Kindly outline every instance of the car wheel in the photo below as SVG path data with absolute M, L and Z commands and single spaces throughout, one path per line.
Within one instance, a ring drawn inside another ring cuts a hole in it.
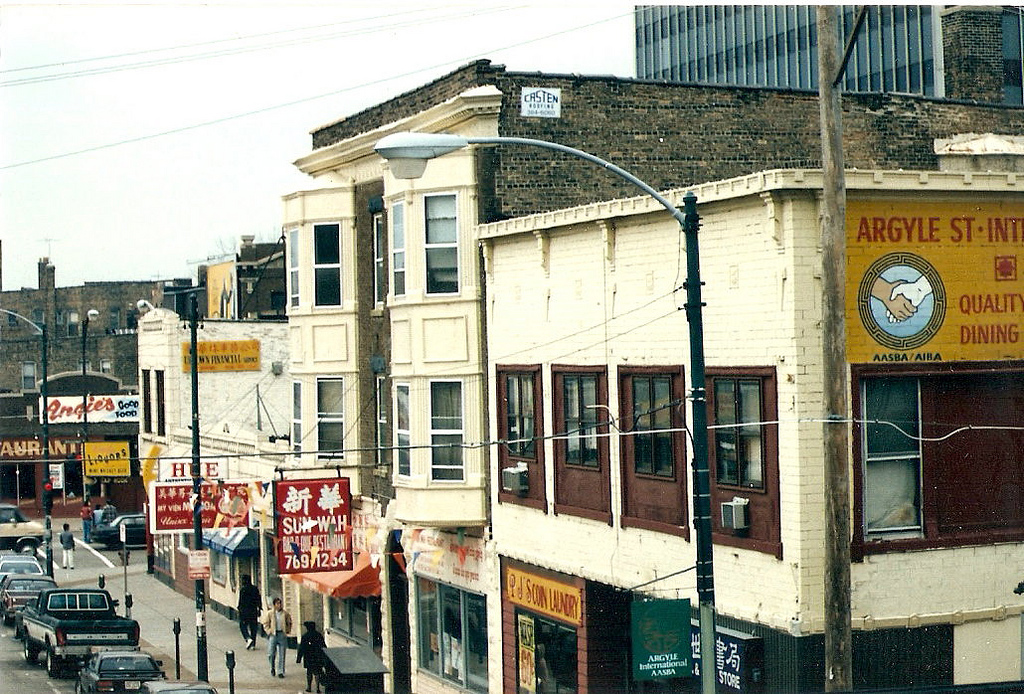
M 25 635 L 24 639 L 23 650 L 23 655 L 24 659 L 27 663 L 34 664 L 36 663 L 38 656 L 38 650 L 35 646 L 31 644 L 30 640 Z
M 54 654 L 52 648 L 47 647 L 46 651 L 45 664 L 47 675 L 52 678 L 57 678 L 60 676 L 62 669 L 62 660 Z

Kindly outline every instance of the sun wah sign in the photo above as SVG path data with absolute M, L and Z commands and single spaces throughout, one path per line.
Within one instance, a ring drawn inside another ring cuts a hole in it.
M 275 481 L 274 496 L 275 503 L 278 572 L 282 574 L 311 573 L 353 569 L 350 479 L 336 478 Z

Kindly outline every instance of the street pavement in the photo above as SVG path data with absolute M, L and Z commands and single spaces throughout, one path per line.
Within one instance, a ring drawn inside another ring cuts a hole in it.
M 163 668 L 169 679 L 176 677 L 174 618 L 180 619 L 181 631 L 179 638 L 181 680 L 196 680 L 197 662 L 196 612 L 194 596 L 180 594 L 146 572 L 144 549 L 133 550 L 126 572 L 117 553 L 88 546 L 81 542 L 80 523 L 69 521 L 77 537 L 75 570 L 62 569 L 59 545 L 54 552 L 54 576 L 60 586 L 96 586 L 100 575 L 104 575 L 106 588 L 115 600 L 121 601 L 119 612 L 123 613 L 125 577 L 134 603 L 131 616 L 140 623 L 142 649 L 163 662 Z M 301 665 L 295 663 L 295 650 L 287 652 L 285 678 L 271 677 L 265 639 L 258 639 L 256 650 L 246 650 L 237 623 L 212 610 L 208 603 L 206 608 L 208 668 L 209 681 L 222 694 L 230 693 L 226 653 L 233 650 L 235 656 L 234 693 L 239 694 L 271 693 L 281 694 L 305 691 L 305 672 Z M 39 677 L 46 679 L 45 672 L 40 668 Z M 66 680 L 71 685 L 68 691 L 73 691 L 73 680 Z M 55 520 L 55 530 L 60 527 Z

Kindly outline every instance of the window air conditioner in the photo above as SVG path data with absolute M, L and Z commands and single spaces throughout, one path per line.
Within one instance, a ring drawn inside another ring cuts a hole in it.
M 502 491 L 516 494 L 520 496 L 526 496 L 529 487 L 528 474 L 528 467 L 524 464 L 520 463 L 513 467 L 502 468 L 501 473 L 501 477 Z
M 749 528 L 749 516 L 748 512 L 749 500 L 744 498 L 735 497 L 730 501 L 721 503 L 722 524 L 723 528 L 734 530 L 745 530 Z

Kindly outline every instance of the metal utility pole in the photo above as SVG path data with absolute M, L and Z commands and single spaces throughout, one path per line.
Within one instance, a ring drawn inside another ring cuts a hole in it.
M 190 336 L 191 413 L 192 453 L 191 474 L 192 478 L 194 547 L 198 550 L 203 545 L 202 525 L 202 508 L 199 421 L 198 364 L 198 304 L 196 296 L 192 294 L 190 298 L 190 313 L 189 318 Z M 197 678 L 204 682 L 209 682 L 205 606 L 204 579 L 198 578 L 195 583 L 196 628 L 197 646 Z
M 824 607 L 825 641 L 825 691 L 852 690 L 852 656 L 850 552 L 851 528 L 850 517 L 848 444 L 845 309 L 845 212 L 846 198 L 842 144 L 841 97 L 836 85 L 841 77 L 839 15 L 839 6 L 817 6 L 819 82 L 823 180 L 821 222 L 823 314 L 822 318 L 823 358 L 824 469 L 825 523 Z
M 42 379 L 40 384 L 42 425 L 43 471 L 44 479 L 50 476 L 49 469 L 50 459 L 48 397 L 48 336 L 45 316 L 41 327 L 40 325 Z M 52 533 L 52 514 L 47 510 L 45 517 L 45 568 L 47 576 L 54 577 L 53 562 Z

